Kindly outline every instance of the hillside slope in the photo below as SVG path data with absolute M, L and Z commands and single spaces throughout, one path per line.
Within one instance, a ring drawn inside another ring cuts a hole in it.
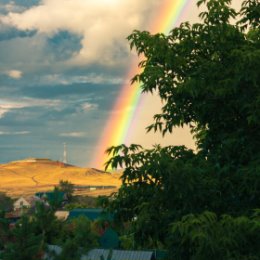
M 31 195 L 39 191 L 43 191 L 52 190 L 54 186 L 58 184 L 60 180 L 67 180 L 79 187 L 88 186 L 115 186 L 115 188 L 97 190 L 81 189 L 77 192 L 94 196 L 99 195 L 107 195 L 117 190 L 121 183 L 120 178 L 120 174 L 114 173 L 113 174 L 90 168 L 85 168 L 69 165 L 65 165 L 61 162 L 57 162 L 46 159 L 28 159 L 26 160 L 18 161 L 0 165 L 0 191 L 6 192 L 10 196 L 15 197 L 23 195 Z

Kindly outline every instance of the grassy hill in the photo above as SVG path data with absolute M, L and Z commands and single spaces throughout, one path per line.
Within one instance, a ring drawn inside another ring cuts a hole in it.
M 121 184 L 119 173 L 113 173 L 113 174 L 90 168 L 83 168 L 71 165 L 67 165 L 60 162 L 52 161 L 48 159 L 27 159 L 25 160 L 17 161 L 6 164 L 0 164 L 0 191 L 6 192 L 9 196 L 16 197 L 23 195 L 26 196 L 34 194 L 35 192 L 52 190 L 54 186 L 58 184 L 60 180 L 67 180 L 74 184 L 80 188 L 75 194 L 83 194 L 95 196 L 100 195 L 108 195 L 112 192 L 116 191 Z M 106 189 L 107 188 L 94 190 L 84 189 L 84 186 L 115 186 L 114 188 Z

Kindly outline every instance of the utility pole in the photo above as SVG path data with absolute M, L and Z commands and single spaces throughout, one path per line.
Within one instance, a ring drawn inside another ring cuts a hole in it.
M 66 164 L 67 164 L 67 148 L 66 143 L 63 143 L 64 147 L 63 156 L 63 163 Z

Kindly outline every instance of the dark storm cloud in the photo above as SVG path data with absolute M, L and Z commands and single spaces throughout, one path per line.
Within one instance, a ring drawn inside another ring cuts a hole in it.
M 82 38 L 83 37 L 72 33 L 71 32 L 62 30 L 62 31 L 57 32 L 56 34 L 52 36 L 47 39 L 47 51 L 50 51 L 56 60 L 59 61 L 69 59 L 72 55 L 77 53 L 82 47 L 81 42 Z
M 6 4 L 10 4 L 10 2 L 11 2 L 17 5 L 21 6 L 30 7 L 38 4 L 42 1 L 40 0 L 11 0 L 13 1 L 7 0 L 1 0 L 1 4 L 6 5 Z
M 45 54 L 42 49 L 45 43 L 44 38 L 42 35 L 35 34 L 31 37 L 19 37 L 13 38 L 7 41 L 0 41 L 0 69 L 3 70 L 13 69 L 17 69 L 21 70 L 27 74 L 31 73 L 33 77 L 35 75 L 35 70 L 38 69 L 38 70 L 43 69 L 47 62 L 43 63 L 43 58 Z
M 35 30 L 19 30 L 13 27 L 7 26 L 0 23 L 0 41 L 9 40 L 20 37 L 20 38 L 27 37 L 31 37 L 35 35 L 37 31 Z
M 0 14 L 5 15 L 11 12 L 20 13 L 21 13 L 27 9 L 28 9 L 39 4 L 42 1 L 40 0 L 11 0 L 13 1 L 7 0 L 1 0 L 0 3 Z
M 41 1 L 42 0 L 13 0 L 14 3 L 20 6 L 23 6 L 28 8 L 32 6 L 38 5 Z M 3 2 L 7 2 L 6 3 L 10 2 L 10 0 L 3 0 Z
M 98 84 L 100 85 L 87 83 L 85 84 L 81 84 L 61 85 L 52 85 L 42 86 L 32 87 L 34 86 L 27 87 L 25 86 L 17 90 L 20 95 L 24 95 L 29 97 L 42 98 L 46 99 L 47 98 L 54 98 L 67 99 L 71 100 L 83 98 L 90 98 L 96 100 L 103 99 L 109 92 L 112 99 L 116 93 L 112 90 L 120 89 L 114 85 L 112 85 Z
M 93 119 L 102 117 L 113 104 L 112 101 L 116 92 L 112 91 L 112 85 L 109 90 L 105 85 L 96 86 L 92 85 L 91 87 L 83 84 L 78 85 L 62 86 L 45 86 L 16 88 L 16 91 L 11 95 L 2 97 L 4 101 L 2 109 L 7 108 L 7 110 L 0 119 L 1 126 L 6 126 L 10 127 L 19 126 L 45 126 L 47 122 L 51 124 L 55 124 L 69 120 L 69 122 L 76 121 L 80 118 L 79 123 L 79 128 L 81 124 L 80 120 L 83 119 L 89 118 Z M 106 98 L 107 93 L 110 93 L 110 99 Z

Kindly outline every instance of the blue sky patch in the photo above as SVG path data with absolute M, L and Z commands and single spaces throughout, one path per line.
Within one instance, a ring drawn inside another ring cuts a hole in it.
M 48 49 L 56 59 L 57 60 L 64 60 L 69 59 L 72 55 L 77 53 L 81 48 L 82 47 L 81 42 L 82 37 L 78 35 L 71 33 L 72 32 L 62 30 L 47 39 L 47 47 Z

